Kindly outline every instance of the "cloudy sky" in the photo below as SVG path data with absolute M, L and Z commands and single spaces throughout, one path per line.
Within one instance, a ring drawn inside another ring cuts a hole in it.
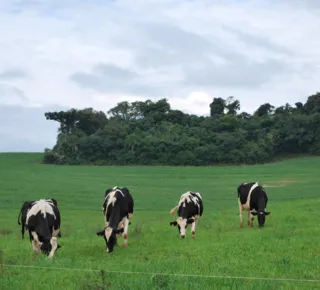
M 167 98 L 173 108 L 197 114 L 207 114 L 213 97 L 223 97 L 234 96 L 241 101 L 241 111 L 253 112 L 261 103 L 269 102 L 276 106 L 306 100 L 307 96 L 319 90 L 320 68 L 320 0 L 315 0 L 141 0 L 0 0 L 0 151 L 42 151 L 46 147 L 52 147 L 56 139 L 57 124 L 44 119 L 45 111 L 90 107 L 106 111 L 122 100 L 137 100 Z

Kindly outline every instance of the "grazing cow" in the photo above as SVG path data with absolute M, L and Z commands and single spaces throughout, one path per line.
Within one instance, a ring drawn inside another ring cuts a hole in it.
M 55 251 L 62 246 L 57 244 L 57 237 L 60 230 L 60 226 L 61 222 L 60 217 L 60 212 L 57 206 L 57 201 L 54 199 L 42 199 L 33 202 L 29 208 L 26 218 L 26 227 L 29 232 L 30 241 L 32 244 L 33 251 L 37 254 L 41 251 L 49 256 L 49 258 L 53 257 Z
M 134 202 L 132 196 L 127 188 L 120 188 L 116 186 L 116 187 L 107 190 L 105 194 L 105 198 L 102 209 L 105 217 L 105 228 L 103 231 L 97 232 L 97 236 L 103 236 L 105 240 L 106 244 L 106 249 L 107 253 L 112 253 L 114 247 L 117 242 L 117 234 L 122 233 L 124 240 L 124 246 L 127 247 L 128 245 L 128 230 L 129 222 L 133 215 L 134 207 Z
M 26 223 L 27 213 L 31 207 L 32 205 L 35 201 L 25 201 L 22 206 L 20 212 L 18 216 L 18 224 L 21 225 L 21 229 L 22 239 L 24 239 L 24 233 L 26 229 Z M 61 232 L 59 232 L 58 237 L 61 237 Z
M 178 226 L 178 230 L 181 238 L 185 238 L 186 233 L 186 229 L 188 224 L 192 224 L 191 231 L 193 240 L 195 237 L 195 231 L 199 220 L 203 213 L 203 201 L 200 193 L 196 192 L 191 192 L 189 191 L 181 195 L 178 205 L 171 210 L 170 213 L 172 216 L 177 209 L 178 216 L 177 220 L 169 223 L 172 226 Z
M 104 202 L 102 208 L 102 212 L 103 216 L 105 216 L 106 208 L 106 198 L 109 193 L 113 191 L 118 189 L 121 190 L 121 188 L 117 186 L 114 187 L 106 190 L 104 198 Z M 132 211 L 133 214 L 133 200 L 130 194 L 129 205 L 130 212 Z M 123 222 L 119 224 L 119 229 L 124 228 L 123 223 Z M 129 189 L 125 188 L 123 189 L 129 191 L 127 190 Z M 105 221 L 106 225 L 107 227 L 107 221 Z M 131 223 L 129 220 L 129 225 L 131 225 Z M 130 219 L 132 215 L 132 214 L 130 213 L 131 214 Z
M 21 225 L 21 229 L 22 239 L 24 239 L 24 234 L 26 227 L 26 223 L 27 213 L 29 209 L 30 209 L 32 205 L 35 201 L 25 201 L 22 206 L 20 212 L 18 216 L 18 224 Z
M 248 211 L 248 226 L 251 227 L 253 226 L 254 215 L 255 217 L 257 214 L 259 227 L 264 227 L 265 221 L 265 217 L 271 213 L 266 211 L 268 199 L 267 195 L 263 187 L 256 182 L 249 183 L 241 183 L 237 189 L 238 196 L 238 200 L 240 215 L 240 227 L 243 227 L 243 213 L 242 215 L 243 210 Z

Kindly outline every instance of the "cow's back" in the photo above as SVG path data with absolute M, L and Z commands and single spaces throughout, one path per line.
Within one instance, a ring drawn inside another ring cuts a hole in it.
M 178 210 L 178 216 L 182 216 L 186 218 L 189 218 L 193 216 L 200 215 L 201 217 L 203 210 L 203 208 L 202 199 L 197 195 L 195 193 L 189 192 L 188 196 L 184 196 L 184 201 L 181 202 L 179 207 Z
M 199 196 L 201 195 L 194 192 L 190 192 L 190 194 L 194 197 L 192 198 L 196 199 L 199 205 L 199 212 L 197 212 L 197 216 L 199 214 L 201 217 L 203 213 L 203 201 L 201 196 Z M 200 215 L 199 213 L 200 211 Z
M 133 198 L 128 189 L 124 187 L 124 188 L 121 189 L 122 193 L 124 194 L 125 198 L 127 201 L 128 206 L 127 211 L 128 209 L 128 214 L 133 214 L 134 208 L 134 203 Z
M 27 214 L 26 222 L 27 226 L 30 231 L 35 231 L 41 235 L 46 236 L 51 234 L 53 228 L 55 229 L 60 228 L 60 214 L 59 210 L 51 200 L 41 200 L 33 203 Z
M 52 207 L 55 217 L 55 219 L 53 221 L 53 226 L 55 230 L 60 229 L 61 225 L 61 218 L 60 211 L 56 204 L 55 203 L 53 207 L 52 205 Z
M 238 197 L 240 200 L 241 204 L 245 204 L 247 200 L 248 196 L 249 193 L 251 188 L 255 183 L 256 182 L 252 182 L 248 183 L 243 183 L 238 186 L 237 191 Z
M 264 189 L 261 185 L 259 185 L 252 191 L 251 196 L 250 207 L 255 209 L 258 210 L 258 203 L 259 199 L 261 202 L 261 199 L 265 201 L 265 206 L 267 205 L 268 199 L 267 195 Z

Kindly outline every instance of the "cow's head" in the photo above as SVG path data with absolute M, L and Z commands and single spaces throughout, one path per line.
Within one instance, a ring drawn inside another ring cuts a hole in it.
M 190 224 L 192 224 L 194 222 L 194 218 L 186 218 L 178 217 L 178 219 L 176 221 L 170 222 L 170 225 L 173 226 L 178 226 L 178 230 L 181 238 L 185 238 L 187 226 Z
M 49 256 L 49 255 L 52 249 L 54 253 L 55 252 L 60 248 L 61 248 L 61 244 L 60 246 L 57 242 L 57 238 L 56 237 L 52 237 L 50 240 L 46 239 L 43 240 L 43 242 L 40 242 L 40 248 L 41 252 Z
M 263 211 L 259 211 L 257 212 L 252 212 L 250 213 L 254 216 L 257 216 L 258 220 L 258 223 L 260 228 L 264 227 L 265 221 L 265 216 L 269 215 L 271 213 L 269 212 Z
M 116 245 L 117 241 L 117 236 L 115 235 L 123 233 L 124 229 L 123 228 L 115 230 L 114 229 L 110 227 L 106 227 L 103 231 L 96 232 L 97 236 L 103 236 L 105 240 L 106 244 L 106 250 L 108 254 L 112 253 L 115 245 Z

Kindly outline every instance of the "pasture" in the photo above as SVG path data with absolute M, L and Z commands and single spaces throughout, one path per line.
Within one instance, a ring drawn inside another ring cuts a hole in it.
M 38 164 L 42 155 L 25 153 L 7 154 L 2 153 L 0 160 L 0 289 L 139 289 L 260 289 L 320 289 L 320 284 L 312 282 L 282 281 L 164 275 L 171 274 L 201 275 L 300 279 L 320 280 L 320 158 L 298 158 L 259 166 L 184 167 L 56 166 Z M 43 254 L 34 259 L 28 233 L 22 241 L 17 219 L 23 201 L 41 198 L 57 198 L 62 220 L 61 228 L 62 238 L 57 239 L 61 246 L 51 261 Z M 116 185 L 129 187 L 134 199 L 135 210 L 128 234 L 129 248 L 123 248 L 123 239 L 120 237 L 112 255 L 106 255 L 104 239 L 96 236 L 96 231 L 104 229 L 104 222 L 101 210 L 105 190 Z M 239 213 L 236 189 L 241 182 L 259 181 L 265 187 L 269 198 L 267 210 L 272 212 L 266 219 L 265 229 L 258 229 L 256 217 L 253 228 L 247 228 L 247 214 L 244 212 L 244 228 L 239 228 Z M 195 241 L 191 239 L 190 226 L 185 240 L 179 238 L 177 229 L 168 225 L 176 218 L 169 215 L 169 210 L 176 205 L 181 194 L 189 190 L 200 191 L 204 202 L 204 213 L 198 224 Z M 8 267 L 24 264 L 32 268 Z M 79 269 L 90 269 L 98 271 L 85 271 Z

